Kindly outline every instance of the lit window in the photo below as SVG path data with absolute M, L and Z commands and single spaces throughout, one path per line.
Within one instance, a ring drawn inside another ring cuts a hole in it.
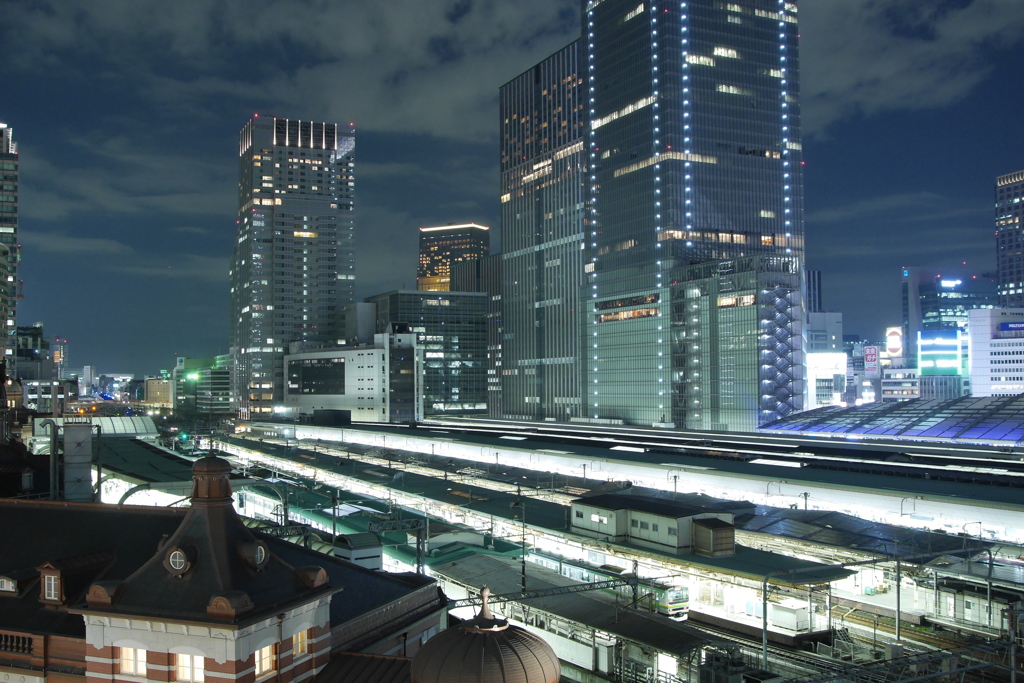
M 274 645 L 272 644 L 255 651 L 255 674 L 258 679 L 271 674 L 275 672 L 274 664 Z
M 146 650 L 126 647 L 120 648 L 119 668 L 122 674 L 137 676 L 147 676 L 146 655 Z
M 714 47 L 714 55 L 717 56 L 731 58 L 739 58 L 739 54 L 735 49 L 723 47 Z
M 0 578 L 0 591 L 9 592 L 16 592 L 16 585 L 14 581 L 10 579 L 4 578 Z
M 293 638 L 293 657 L 307 655 L 309 651 L 308 631 L 306 629 L 295 634 Z
M 176 660 L 175 672 L 176 674 L 176 680 L 188 683 L 204 683 L 205 679 L 204 670 L 204 657 L 199 655 L 179 654 L 175 656 Z

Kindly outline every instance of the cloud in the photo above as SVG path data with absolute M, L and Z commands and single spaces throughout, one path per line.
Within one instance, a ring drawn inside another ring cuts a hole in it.
M 964 2 L 921 2 L 917 0 L 844 0 L 807 3 L 800 5 L 802 110 L 804 134 L 820 134 L 838 120 L 857 115 L 869 116 L 887 111 L 941 108 L 967 97 L 989 74 L 985 58 L 992 48 L 1003 48 L 1019 43 L 1024 35 L 1024 15 L 1019 0 L 976 0 Z
M 228 280 L 229 261 L 227 257 L 215 257 L 188 254 L 178 256 L 147 259 L 139 262 L 119 263 L 112 268 L 116 271 L 149 277 L 179 279 L 212 283 L 226 284 Z
M 181 0 L 172 4 L 153 0 L 26 0 L 5 11 L 6 32 L 1 35 L 10 59 L 23 69 L 77 70 L 84 61 L 100 60 L 114 79 L 129 73 L 151 102 L 193 113 L 221 110 L 226 100 L 247 102 L 264 109 L 307 112 L 312 117 L 354 122 L 377 130 L 485 140 L 493 138 L 497 87 L 579 36 L 579 0 L 464 1 L 460 0 L 391 0 L 379 3 L 315 0 L 286 3 L 263 0 Z
M 21 230 L 18 236 L 22 246 L 48 254 L 98 255 L 121 256 L 135 256 L 135 251 L 132 247 L 112 239 L 80 237 L 65 234 L 49 232 L 39 232 L 31 230 Z
M 211 231 L 207 228 L 195 226 L 179 226 L 181 227 L 172 228 L 172 232 L 206 236 L 210 234 Z

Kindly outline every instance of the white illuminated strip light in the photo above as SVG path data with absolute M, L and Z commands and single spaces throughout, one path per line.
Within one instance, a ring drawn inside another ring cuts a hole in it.
M 743 456 L 768 456 L 746 461 L 751 464 L 773 465 L 793 468 L 805 467 L 809 464 L 795 461 L 778 460 L 779 455 L 787 458 L 787 454 L 748 448 L 737 448 L 736 444 L 748 444 L 748 441 L 720 441 L 707 445 L 685 444 L 650 441 L 622 441 L 615 432 L 602 430 L 587 430 L 595 436 L 587 436 L 577 430 L 545 427 L 545 431 L 563 431 L 579 434 L 565 438 L 622 444 L 634 444 L 630 446 L 608 446 L 609 450 L 637 452 L 640 446 L 652 448 L 670 448 L 682 451 L 694 451 L 680 455 L 684 457 L 711 457 L 706 452 L 720 450 L 730 445 L 734 461 L 744 462 Z M 791 456 L 809 460 L 840 463 L 852 463 L 899 468 L 965 472 L 1024 478 L 1024 472 L 1017 472 L 995 467 L 907 463 L 861 458 L 816 455 L 804 452 L 794 452 Z M 985 458 L 972 458 L 965 456 L 915 453 L 910 456 L 972 460 L 986 462 Z M 468 432 L 493 432 L 496 428 L 459 425 L 457 429 Z M 664 466 L 679 467 L 686 469 L 715 469 L 707 467 L 677 463 L 659 463 Z M 532 427 L 513 425 L 500 425 L 503 430 L 513 429 L 526 430 Z M 779 447 L 790 448 L 800 447 L 796 444 L 784 443 Z M 716 436 L 708 431 L 707 436 Z
M 617 446 L 613 446 L 610 450 L 645 453 L 646 449 L 641 447 L 625 446 L 619 445 Z
M 801 468 L 805 465 L 799 462 L 778 460 L 762 458 L 759 458 L 749 461 L 749 464 L 754 465 L 764 465 L 785 467 L 792 468 Z
M 619 110 L 593 121 L 592 124 L 592 131 L 623 116 L 627 115 L 655 103 L 658 100 L 656 94 L 642 99 L 641 99 Z

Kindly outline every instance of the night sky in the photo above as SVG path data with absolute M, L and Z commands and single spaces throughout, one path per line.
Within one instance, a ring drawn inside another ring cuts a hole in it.
M 362 297 L 414 284 L 418 226 L 471 221 L 498 227 L 497 91 L 499 86 L 579 36 L 579 0 L 412 0 L 276 2 L 257 0 L 6 0 L 0 13 L 0 120 L 13 127 L 21 156 L 20 234 L 24 288 L 18 323 L 44 322 L 47 333 L 70 339 L 69 366 L 145 375 L 173 366 L 175 355 L 205 357 L 228 352 L 228 264 L 235 234 L 238 132 L 253 112 L 357 125 L 357 296 Z M 802 0 L 800 10 L 808 268 L 823 270 L 825 307 L 844 312 L 847 332 L 880 339 L 885 326 L 900 322 L 899 268 L 905 264 L 947 268 L 964 261 L 978 273 L 994 269 L 993 186 L 997 175 L 1024 169 L 1024 68 L 1024 1 L 1013 0 Z

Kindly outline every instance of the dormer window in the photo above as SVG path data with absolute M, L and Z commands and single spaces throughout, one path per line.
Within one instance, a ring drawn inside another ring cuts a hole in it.
M 49 602 L 59 602 L 62 600 L 61 579 L 59 573 L 49 573 L 42 576 L 42 600 Z
M 183 570 L 188 562 L 185 554 L 181 549 L 176 549 L 169 554 L 169 563 L 174 570 L 179 572 Z

